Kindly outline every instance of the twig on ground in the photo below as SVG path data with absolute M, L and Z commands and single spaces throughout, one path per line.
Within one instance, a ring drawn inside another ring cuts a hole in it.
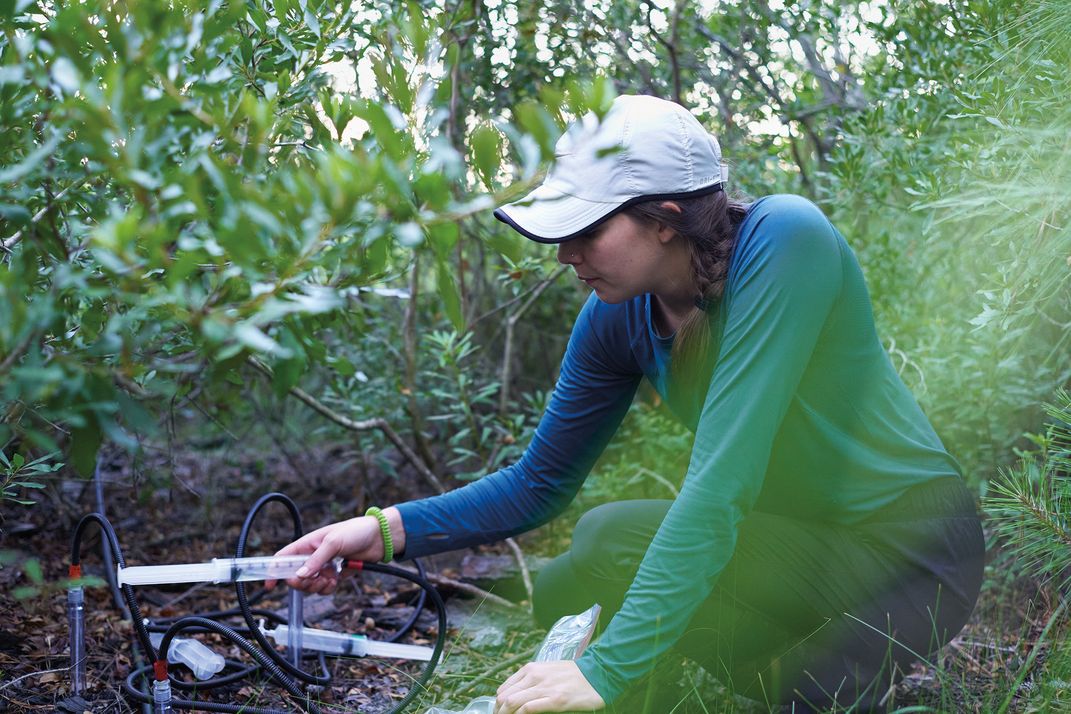
M 496 595 L 470 584 L 459 581 L 453 579 L 442 575 L 428 572 L 424 577 L 433 584 L 451 588 L 464 592 L 493 603 L 512 609 L 518 609 L 518 605 L 506 599 Z
M 529 603 L 533 602 L 533 588 L 530 574 L 526 564 L 524 554 L 517 543 L 510 537 L 506 542 L 513 554 L 518 564 Z
M 948 645 L 957 652 L 957 654 L 965 659 L 979 671 L 986 673 L 988 675 L 992 675 L 992 670 L 979 662 L 967 649 L 963 647 L 961 643 L 955 639 L 951 640 Z
M 60 668 L 32 672 L 18 677 L 0 686 L 0 690 L 5 689 L 19 682 L 20 681 L 30 677 L 39 676 L 52 673 L 67 672 L 69 668 L 67 667 Z

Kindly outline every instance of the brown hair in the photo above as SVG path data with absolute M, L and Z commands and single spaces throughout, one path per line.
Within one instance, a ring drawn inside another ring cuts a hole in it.
M 737 231 L 745 216 L 748 206 L 742 199 L 730 198 L 723 190 L 705 195 L 672 201 L 682 208 L 680 212 L 661 207 L 663 200 L 647 201 L 625 209 L 624 213 L 636 220 L 668 227 L 687 241 L 691 250 L 691 269 L 693 281 L 698 287 L 697 306 L 685 319 L 677 330 L 671 356 L 672 373 L 671 392 L 695 408 L 697 416 L 706 394 L 716 350 L 711 324 L 724 290 L 731 256 L 736 243 Z M 693 389 L 696 384 L 705 385 L 700 390 Z

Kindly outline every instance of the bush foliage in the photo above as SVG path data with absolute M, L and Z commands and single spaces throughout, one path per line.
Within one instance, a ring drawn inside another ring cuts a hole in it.
M 490 221 L 487 209 L 533 185 L 562 125 L 584 110 L 604 111 L 615 92 L 646 92 L 680 100 L 720 137 L 738 187 L 751 196 L 787 190 L 814 197 L 846 235 L 863 262 L 888 353 L 974 481 L 981 484 L 1040 416 L 1037 404 L 1068 379 L 1069 259 L 1068 5 L 1053 1 L 745 3 L 691 4 L 543 2 L 334 4 L 321 0 L 64 4 L 11 0 L 0 7 L 0 261 L 0 445 L 28 460 L 52 452 L 87 474 L 105 438 L 133 449 L 182 405 L 196 402 L 240 420 L 247 390 L 262 389 L 253 361 L 269 367 L 275 397 L 299 388 L 351 419 L 381 418 L 395 426 L 435 473 L 473 477 L 518 456 L 542 399 L 527 394 L 547 388 L 582 292 L 557 280 L 551 255 Z M 680 437 L 678 426 L 646 418 L 653 432 Z

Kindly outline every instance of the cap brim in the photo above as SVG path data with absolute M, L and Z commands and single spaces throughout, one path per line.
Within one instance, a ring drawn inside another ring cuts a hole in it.
M 723 190 L 723 185 L 719 182 L 692 191 L 636 196 L 619 203 L 597 202 L 588 201 L 540 186 L 523 199 L 496 209 L 493 215 L 527 238 L 543 244 L 558 244 L 581 236 L 630 206 L 649 201 L 686 199 Z
M 496 209 L 493 214 L 497 219 L 509 225 L 527 238 L 541 243 L 554 244 L 573 239 L 589 231 L 595 226 L 605 220 L 622 207 L 622 202 L 593 202 L 562 193 L 543 185 L 534 190 L 523 199 Z

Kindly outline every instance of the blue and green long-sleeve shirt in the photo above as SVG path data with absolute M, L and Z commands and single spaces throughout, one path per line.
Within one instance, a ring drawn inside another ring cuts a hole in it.
M 753 509 L 845 524 L 857 522 L 916 484 L 960 472 L 891 363 L 877 335 L 862 272 L 848 244 L 814 204 L 796 195 L 773 195 L 753 203 L 740 227 L 718 316 L 719 350 L 701 412 L 687 420 L 696 437 L 683 485 L 651 543 L 621 607 L 598 640 L 577 661 L 582 672 L 607 703 L 651 669 L 656 659 L 680 638 L 697 607 L 707 598 L 734 551 L 738 524 Z M 643 376 L 667 399 L 672 338 L 659 336 L 652 325 L 649 294 L 612 306 L 591 296 L 574 325 L 550 404 L 520 461 L 448 494 L 398 505 L 406 529 L 406 558 L 504 539 L 546 523 L 566 508 L 623 418 Z

